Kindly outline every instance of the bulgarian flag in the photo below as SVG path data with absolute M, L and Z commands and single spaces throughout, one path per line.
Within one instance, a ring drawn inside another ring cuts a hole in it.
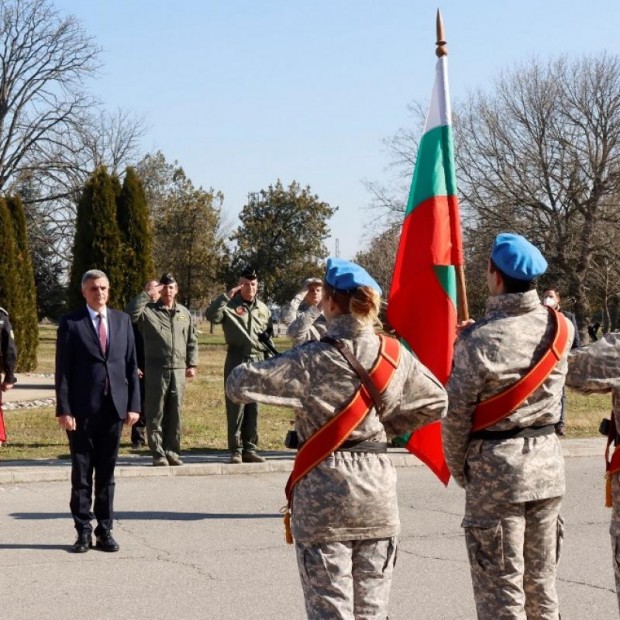
M 456 279 L 455 267 L 463 265 L 461 233 L 455 175 L 453 137 L 447 73 L 447 55 L 442 55 L 437 61 L 435 83 L 422 137 L 420 142 L 396 259 L 387 310 L 388 321 L 419 359 L 445 386 L 451 371 L 457 318 Z M 443 454 L 440 421 L 425 426 L 414 433 L 400 437 L 400 443 L 420 459 L 447 485 L 450 475 Z

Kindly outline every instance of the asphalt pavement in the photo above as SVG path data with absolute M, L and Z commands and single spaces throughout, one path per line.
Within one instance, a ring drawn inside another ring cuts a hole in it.
M 0 613 L 4 620 L 84 619 L 97 620 L 171 618 L 175 620 L 300 619 L 305 618 L 293 547 L 285 545 L 280 508 L 284 502 L 285 472 L 267 472 L 251 474 L 137 477 L 117 479 L 115 535 L 122 549 L 113 554 L 92 550 L 80 556 L 68 552 L 75 536 L 68 508 L 69 481 L 0 484 Z M 398 472 L 402 532 L 390 606 L 391 620 L 466 620 L 476 618 L 461 523 L 465 494 L 453 484 L 446 489 L 423 467 L 399 467 Z M 558 580 L 563 620 L 600 620 L 617 617 L 608 529 L 610 511 L 603 507 L 604 486 L 601 457 L 567 458 L 568 492 L 562 509 L 567 527 Z
M 171 618 L 175 620 L 300 619 L 305 617 L 293 548 L 285 544 L 280 508 L 284 503 L 284 487 L 294 452 L 269 452 L 267 464 L 229 465 L 226 453 L 184 455 L 184 467 L 152 467 L 148 455 L 122 456 L 117 471 L 114 535 L 122 547 L 119 553 L 109 554 L 94 550 L 80 556 L 68 552 L 75 536 L 69 511 L 69 462 L 65 459 L 0 462 L 0 614 L 3 620 L 75 620 L 86 618 L 96 620 Z M 390 606 L 391 620 L 466 620 L 476 618 L 461 523 L 465 494 L 452 483 L 446 490 L 415 458 L 396 448 L 389 453 L 398 470 L 402 532 Z M 603 438 L 563 439 L 568 488 L 562 511 L 567 525 L 558 583 L 563 620 L 602 620 L 618 616 L 608 531 L 610 511 L 604 508 Z M 45 389 L 33 385 L 50 385 L 47 377 L 31 377 L 31 385 L 7 392 L 20 407 L 31 401 L 22 398 L 27 394 L 38 400 L 47 398 Z

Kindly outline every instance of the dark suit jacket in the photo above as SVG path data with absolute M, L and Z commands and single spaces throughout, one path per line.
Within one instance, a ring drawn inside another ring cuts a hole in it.
M 56 415 L 71 415 L 77 418 L 87 417 L 102 410 L 107 375 L 109 382 L 109 390 L 115 409 L 121 419 L 125 418 L 128 411 L 140 412 L 141 408 L 134 338 L 131 322 L 127 314 L 108 308 L 109 340 L 107 355 L 102 354 L 98 338 L 86 306 L 82 309 L 62 317 L 57 335 L 55 383 L 57 400 Z

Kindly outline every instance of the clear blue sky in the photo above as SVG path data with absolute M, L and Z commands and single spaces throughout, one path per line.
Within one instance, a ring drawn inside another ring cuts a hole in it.
M 408 124 L 407 103 L 429 99 L 434 72 L 435 13 L 438 6 L 443 13 L 450 60 L 450 80 L 453 103 L 465 97 L 468 89 L 488 88 L 498 71 L 526 61 L 533 56 L 598 54 L 604 50 L 620 54 L 620 3 L 598 0 L 450 0 L 440 3 L 415 0 L 68 0 L 54 0 L 59 11 L 75 15 L 103 49 L 104 69 L 92 88 L 111 111 L 121 107 L 144 117 L 149 130 L 143 141 L 144 153 L 161 150 L 169 161 L 178 160 L 195 184 L 224 192 L 224 209 L 233 226 L 249 192 L 261 190 L 279 178 L 286 184 L 296 180 L 339 209 L 330 223 L 333 236 L 327 244 L 333 255 L 336 237 L 340 240 L 340 256 L 351 258 L 368 238 L 370 197 L 361 181 L 385 179 L 388 158 L 380 142 Z

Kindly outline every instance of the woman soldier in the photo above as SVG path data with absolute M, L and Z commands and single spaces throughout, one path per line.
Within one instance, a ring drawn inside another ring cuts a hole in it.
M 302 445 L 287 489 L 292 513 L 292 528 L 308 618 L 385 618 L 400 527 L 396 493 L 396 474 L 387 452 L 387 438 L 412 431 L 441 417 L 447 408 L 447 394 L 435 377 L 398 342 L 375 334 L 381 289 L 362 267 L 340 259 L 328 259 L 324 283 L 323 311 L 328 325 L 326 340 L 304 344 L 267 361 L 239 366 L 231 373 L 226 385 L 228 397 L 239 403 L 254 401 L 295 408 L 295 427 Z M 364 369 L 369 369 L 371 379 L 378 389 L 361 390 L 361 378 L 337 347 L 342 341 Z

